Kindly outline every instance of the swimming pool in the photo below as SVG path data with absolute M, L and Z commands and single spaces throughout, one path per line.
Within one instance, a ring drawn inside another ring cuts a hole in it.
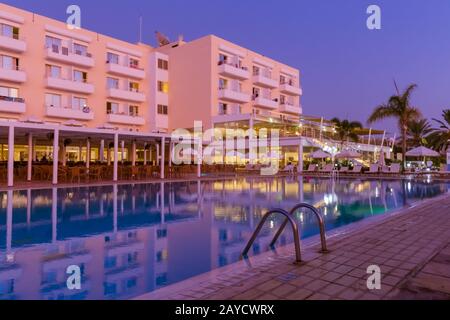
M 314 178 L 239 178 L 234 180 L 121 185 L 25 190 L 0 192 L 0 299 L 128 299 L 189 278 L 237 261 L 246 243 L 264 212 L 273 207 L 291 208 L 299 202 L 305 201 L 320 208 L 329 230 L 400 208 L 411 202 L 440 195 L 448 191 L 449 183 L 422 180 L 335 180 Z M 252 248 L 252 255 L 265 251 L 282 217 L 273 217 Z M 299 213 L 296 217 L 301 225 L 302 239 L 319 233 L 313 216 Z M 82 273 L 82 290 L 68 290 L 66 268 L 71 265 L 79 266 Z M 281 239 L 282 244 L 291 242 L 290 232 L 286 232 Z

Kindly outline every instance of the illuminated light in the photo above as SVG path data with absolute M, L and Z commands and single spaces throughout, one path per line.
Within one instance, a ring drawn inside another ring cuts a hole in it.
M 10 253 L 6 255 L 6 260 L 9 264 L 10 263 L 14 262 L 15 258 L 15 255 L 12 253 Z
M 273 229 L 275 226 L 274 222 L 272 219 L 270 222 L 270 229 Z

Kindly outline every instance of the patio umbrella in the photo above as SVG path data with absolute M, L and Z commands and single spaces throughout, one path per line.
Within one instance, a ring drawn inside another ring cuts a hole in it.
M 330 157 L 332 156 L 328 153 L 323 151 L 323 150 L 320 150 L 316 151 L 311 154 L 310 153 L 310 158 L 315 159 L 325 159 Z
M 356 159 L 361 157 L 361 153 L 360 155 L 358 152 L 350 150 L 345 150 L 335 155 L 336 160 L 337 159 Z
M 440 154 L 437 152 L 431 149 L 422 146 L 417 148 L 416 148 L 409 151 L 406 154 L 407 157 L 440 157 Z

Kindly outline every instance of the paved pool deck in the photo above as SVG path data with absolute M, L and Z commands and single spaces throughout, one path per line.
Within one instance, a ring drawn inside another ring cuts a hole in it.
M 294 245 L 288 245 L 278 249 L 276 253 L 270 252 L 212 271 L 139 297 L 140 300 L 316 300 L 341 299 L 345 300 L 414 299 L 450 299 L 450 193 L 415 204 L 406 209 L 381 216 L 370 218 L 329 234 L 328 246 L 331 253 L 323 254 L 319 253 L 318 236 L 304 241 L 302 251 L 304 261 L 299 265 L 294 264 Z M 371 265 L 378 265 L 381 270 L 381 290 L 371 290 L 367 289 L 367 268 Z

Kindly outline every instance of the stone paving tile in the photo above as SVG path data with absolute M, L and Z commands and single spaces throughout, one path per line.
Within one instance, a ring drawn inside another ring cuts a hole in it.
M 399 214 L 369 223 L 358 229 L 329 239 L 328 243 L 330 254 L 318 254 L 318 245 L 302 251 L 304 262 L 298 266 L 293 264 L 293 245 L 277 248 L 277 257 L 254 257 L 250 267 L 240 268 L 232 266 L 213 276 L 208 276 L 202 281 L 192 283 L 177 290 L 177 284 L 162 289 L 142 297 L 142 299 L 170 299 L 174 298 L 187 299 L 241 299 L 248 300 L 257 299 L 266 300 L 287 299 L 298 300 L 302 299 L 317 300 L 340 299 L 348 300 L 397 299 L 413 298 L 432 299 L 450 299 L 450 212 L 441 209 L 450 207 L 450 194 L 436 199 L 424 202 Z M 381 267 L 382 290 L 367 290 L 367 267 L 374 264 Z

